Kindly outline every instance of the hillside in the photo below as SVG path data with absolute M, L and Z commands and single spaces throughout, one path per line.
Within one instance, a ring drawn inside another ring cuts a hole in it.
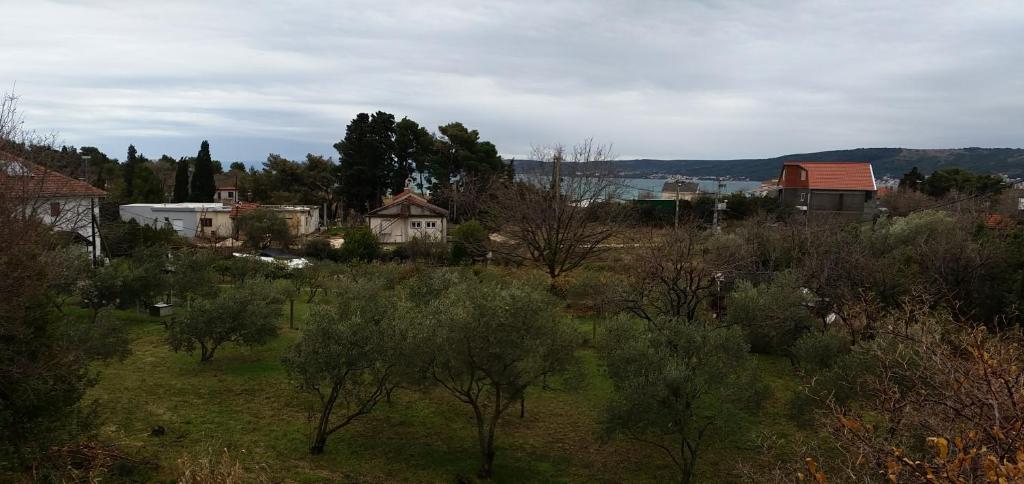
M 617 160 L 611 163 L 620 176 L 641 178 L 662 175 L 680 175 L 702 177 L 720 176 L 761 180 L 777 177 L 782 162 L 788 160 L 813 161 L 867 161 L 872 163 L 876 177 L 892 176 L 898 177 L 915 166 L 926 174 L 941 168 L 957 167 L 980 173 L 1003 174 L 1019 178 L 1024 176 L 1024 148 L 972 148 L 953 149 L 862 148 L 787 155 L 763 159 L 708 160 L 665 160 L 645 159 Z M 536 166 L 536 162 L 516 161 L 519 170 L 526 170 Z

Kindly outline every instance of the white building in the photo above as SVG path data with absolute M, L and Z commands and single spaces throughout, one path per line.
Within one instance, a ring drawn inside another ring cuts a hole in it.
M 141 225 L 147 225 L 155 228 L 172 227 L 178 235 L 186 238 L 203 237 L 229 237 L 233 235 L 234 229 L 230 214 L 232 209 L 220 203 L 171 203 L 155 204 L 138 203 L 119 206 L 120 218 L 124 221 L 133 220 Z
M 447 238 L 447 211 L 430 203 L 407 188 L 383 206 L 369 212 L 368 217 L 369 226 L 381 243 L 403 243 L 415 238 L 424 238 L 444 242 Z
M 0 188 L 3 194 L 23 209 L 26 216 L 38 218 L 58 232 L 64 232 L 72 236 L 73 240 L 86 246 L 94 263 L 102 257 L 102 246 L 98 224 L 100 199 L 106 197 L 106 192 L 87 183 L 4 153 L 0 153 Z

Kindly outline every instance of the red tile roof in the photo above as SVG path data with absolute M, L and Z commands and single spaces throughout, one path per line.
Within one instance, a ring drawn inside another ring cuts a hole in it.
M 783 170 L 780 176 L 780 188 L 805 188 L 831 190 L 853 190 L 876 191 L 876 186 L 871 164 L 866 162 L 822 162 L 786 161 L 783 166 Z M 797 177 L 786 176 L 786 167 L 796 167 L 807 172 L 806 180 L 801 180 Z
M 390 207 L 406 203 L 412 204 L 447 217 L 448 211 L 430 203 L 425 199 L 413 192 L 412 189 L 407 188 L 387 203 L 380 207 L 369 212 L 368 215 L 372 215 Z
M 239 202 L 232 206 L 230 211 L 229 216 L 233 218 L 259 208 L 261 204 L 253 202 Z
M 84 181 L 69 177 L 58 172 L 4 153 L 0 153 L 0 189 L 14 196 L 59 198 L 66 197 L 105 197 L 107 192 L 91 185 Z

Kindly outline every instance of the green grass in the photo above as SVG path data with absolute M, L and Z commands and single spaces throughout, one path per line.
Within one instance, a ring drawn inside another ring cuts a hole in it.
M 454 482 L 457 476 L 473 476 L 477 467 L 477 451 L 472 411 L 444 392 L 436 391 L 426 393 L 398 392 L 394 402 L 380 404 L 375 412 L 329 438 L 325 455 L 310 456 L 307 451 L 314 415 L 313 401 L 291 387 L 279 359 L 301 333 L 287 328 L 287 304 L 283 313 L 280 336 L 266 346 L 252 348 L 225 345 L 208 364 L 199 364 L 197 355 L 175 354 L 166 347 L 163 328 L 156 319 L 126 311 L 112 311 L 104 315 L 128 321 L 133 353 L 126 360 L 99 365 L 100 381 L 86 396 L 98 404 L 102 417 L 101 436 L 138 456 L 159 462 L 158 479 L 173 479 L 176 461 L 185 453 L 200 454 L 225 448 L 244 462 L 266 464 L 266 471 L 275 482 Z M 578 375 L 551 379 L 553 390 L 531 389 L 526 396 L 526 416 L 520 420 L 517 408 L 507 413 L 498 431 L 494 482 L 660 482 L 674 479 L 674 468 L 656 450 L 632 442 L 602 437 L 599 421 L 612 388 L 590 343 L 577 350 L 582 365 Z M 764 430 L 786 433 L 793 427 L 784 419 L 786 398 L 798 388 L 786 361 L 763 357 L 758 361 L 776 392 L 759 419 Z M 708 483 L 732 479 L 730 474 L 721 472 L 738 459 L 757 462 L 758 453 L 753 444 L 729 447 L 713 446 L 705 456 L 700 476 Z M 310 310 L 304 301 L 296 304 L 297 328 Z M 163 426 L 167 433 L 160 438 L 148 435 L 154 426 Z M 581 333 L 590 337 L 590 321 L 578 321 Z

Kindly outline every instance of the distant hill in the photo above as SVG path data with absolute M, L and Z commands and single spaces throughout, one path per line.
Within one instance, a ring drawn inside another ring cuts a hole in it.
M 941 168 L 956 167 L 979 173 L 994 174 L 1004 174 L 1016 178 L 1024 178 L 1024 148 L 971 148 L 952 149 L 863 148 L 788 155 L 764 159 L 708 160 L 662 160 L 648 159 L 616 160 L 610 163 L 619 176 L 641 178 L 663 175 L 679 175 L 699 177 L 713 177 L 718 176 L 742 179 L 765 180 L 777 177 L 783 161 L 871 161 L 876 177 L 881 178 L 886 176 L 899 177 L 915 166 L 926 174 Z M 537 161 L 515 161 L 520 171 L 537 167 Z

